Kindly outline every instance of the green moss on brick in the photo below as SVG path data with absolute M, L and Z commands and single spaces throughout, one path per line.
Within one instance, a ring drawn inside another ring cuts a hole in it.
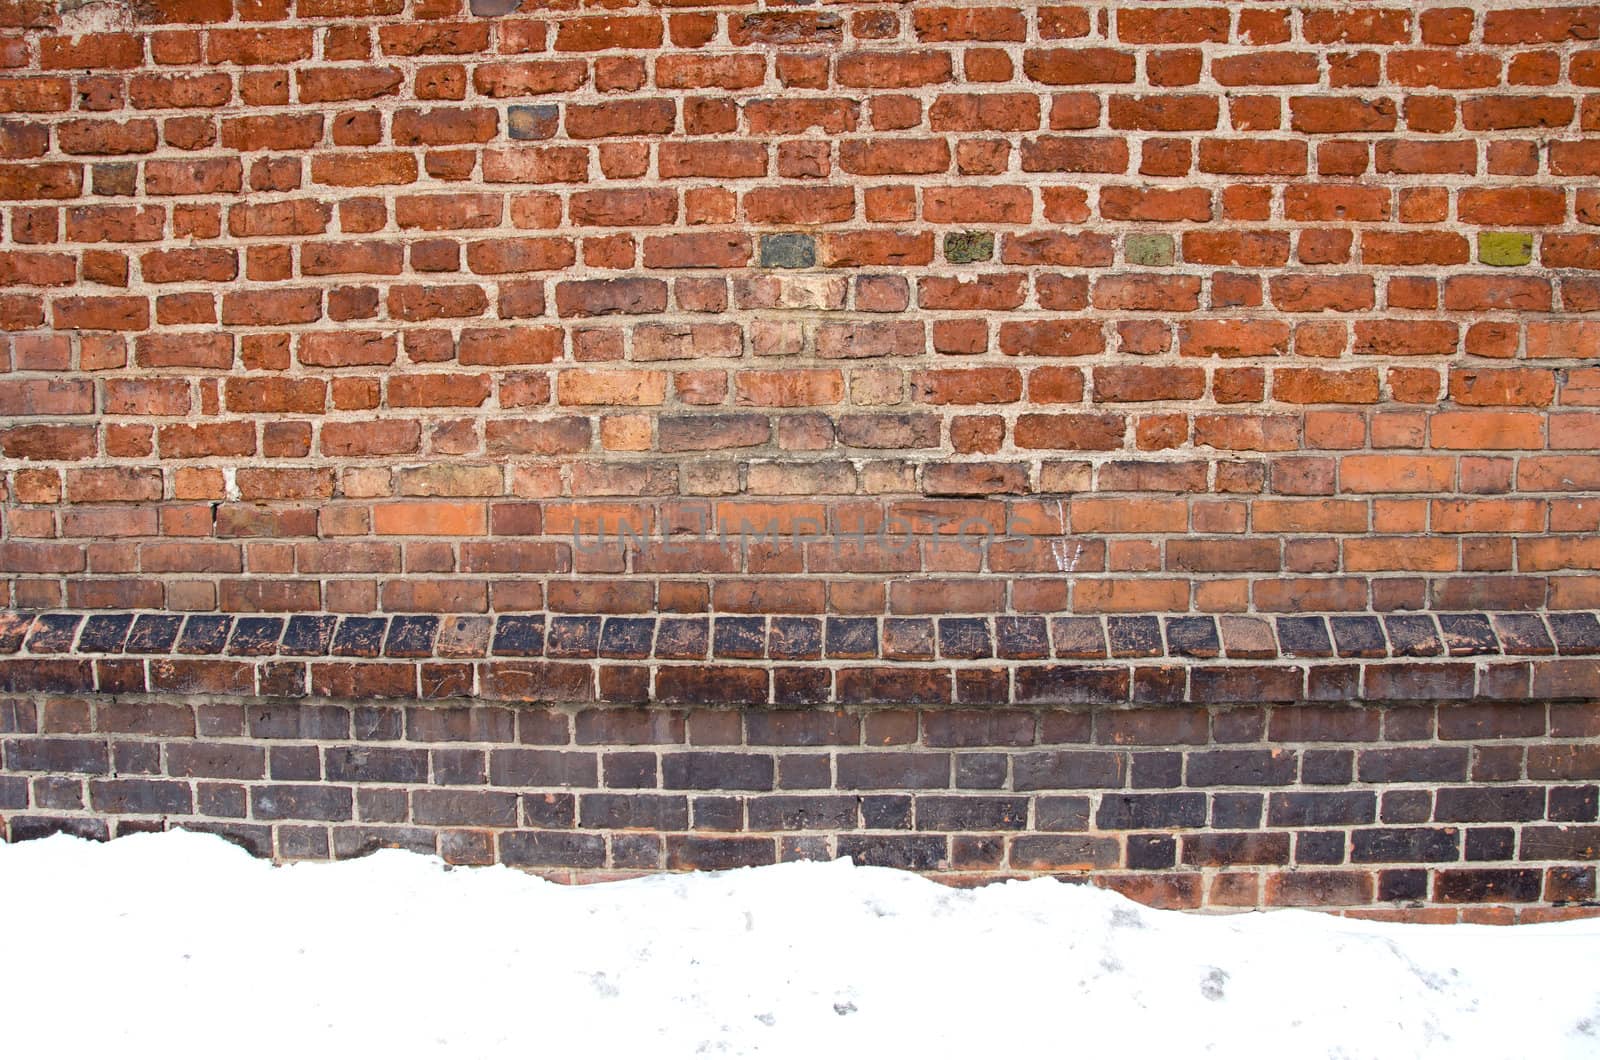
M 1136 234 L 1125 237 L 1124 244 L 1124 256 L 1127 264 L 1146 266 L 1165 266 L 1173 264 L 1175 260 L 1175 247 L 1173 237 L 1167 234 Z
M 1481 264 L 1496 266 L 1520 266 L 1529 264 L 1532 258 L 1533 236 L 1528 233 L 1504 232 L 1483 232 L 1478 236 L 1478 258 Z
M 808 235 L 792 233 L 762 235 L 760 242 L 760 265 L 764 268 L 809 268 L 814 266 L 816 261 L 816 251 L 814 238 Z
M 946 260 L 953 264 L 971 263 L 991 260 L 994 252 L 994 233 L 975 231 L 948 233 L 944 239 L 944 252 Z

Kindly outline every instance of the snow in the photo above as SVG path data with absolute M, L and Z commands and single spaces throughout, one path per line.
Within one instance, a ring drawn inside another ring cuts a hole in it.
M 821 862 L 566 887 L 505 868 L 446 869 L 437 859 L 388 850 L 358 861 L 273 867 L 212 836 L 172 831 L 97 844 L 63 835 L 0 848 L 5 951 L 0 967 L 7 1055 L 308 1057 L 689 1056 L 837 1057 L 1124 1056 L 1330 1057 L 1594 1057 L 1600 1054 L 1600 924 L 1593 920 L 1520 927 L 1394 925 L 1292 911 L 1221 916 L 1151 910 L 1101 889 L 1041 880 L 960 891 L 899 871 Z

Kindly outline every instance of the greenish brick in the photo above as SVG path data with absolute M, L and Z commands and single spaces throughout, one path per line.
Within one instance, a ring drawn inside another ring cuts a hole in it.
M 554 137 L 559 119 L 558 107 L 552 104 L 512 105 L 507 110 L 507 127 L 510 138 L 520 140 L 542 140 Z
M 1175 245 L 1172 236 L 1168 234 L 1135 234 L 1124 237 L 1124 256 L 1127 264 L 1146 266 L 1165 266 L 1173 264 L 1175 260 Z
M 975 231 L 947 233 L 944 239 L 944 255 L 949 263 L 958 264 L 988 261 L 994 256 L 994 233 Z
M 760 266 L 766 268 L 809 268 L 814 266 L 816 261 L 816 249 L 813 237 L 801 234 L 786 233 L 761 236 L 759 259 Z
M 1529 264 L 1532 260 L 1533 236 L 1528 233 L 1504 232 L 1483 232 L 1478 236 L 1478 259 L 1483 264 L 1494 266 L 1520 266 Z

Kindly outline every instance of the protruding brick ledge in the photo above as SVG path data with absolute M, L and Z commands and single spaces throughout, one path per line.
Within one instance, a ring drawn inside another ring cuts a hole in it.
M 256 615 L 94 612 L 90 613 L 0 613 L 0 692 L 227 694 L 256 696 L 687 704 L 1023 704 L 1212 703 L 1586 698 L 1600 693 L 1600 622 L 1594 613 L 1426 613 L 1259 616 L 988 616 L 923 618 L 552 615 Z

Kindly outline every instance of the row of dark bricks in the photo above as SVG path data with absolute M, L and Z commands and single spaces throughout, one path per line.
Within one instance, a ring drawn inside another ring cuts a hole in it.
M 1498 661 L 1274 664 L 1170 662 L 1146 665 L 1049 665 L 1018 663 L 990 666 L 879 665 L 875 666 L 597 663 L 534 658 L 480 662 L 363 661 L 359 662 L 245 661 L 233 659 L 24 656 L 0 659 L 0 693 L 70 693 L 203 695 L 448 700 L 471 698 L 501 702 L 654 704 L 892 705 L 987 704 L 1052 705 L 1122 704 L 1465 701 L 1588 697 L 1600 687 L 1600 658 L 1575 658 Z
M 1061 746 L 962 751 L 904 744 L 872 750 L 818 749 L 854 745 L 852 725 L 775 733 L 783 750 L 566 749 L 402 744 L 396 717 L 384 731 L 381 718 L 367 742 L 326 746 L 281 740 L 299 734 L 271 728 L 252 742 L 81 735 L 19 735 L 0 741 L 0 809 L 92 810 L 103 813 L 295 820 L 404 822 L 431 827 L 628 829 L 724 831 L 849 830 L 1067 832 L 1161 829 L 1365 828 L 1350 836 L 1349 857 L 1370 862 L 1508 859 L 1517 854 L 1515 824 L 1542 821 L 1587 827 L 1523 828 L 1520 857 L 1533 860 L 1593 858 L 1599 838 L 1600 784 L 1563 782 L 1600 780 L 1600 740 L 1551 743 L 1541 737 L 1545 708 L 1529 706 L 1509 713 L 1489 735 L 1521 737 L 1480 744 L 1237 747 L 1197 746 L 1134 750 Z M 187 708 L 156 707 L 101 714 L 99 728 L 182 731 Z M 1288 849 L 1281 839 L 1197 840 L 1193 848 L 1229 851 L 1219 863 L 1277 863 L 1267 852 Z M 1297 837 L 1297 859 L 1340 864 L 1348 852 L 1341 832 Z M 48 731 L 83 729 L 84 710 L 48 703 L 42 716 L 13 709 L 11 729 L 33 719 Z M 1418 722 L 1423 711 L 1388 711 L 1396 736 Z M 206 724 L 238 731 L 244 720 L 224 711 Z M 1594 728 L 1594 710 L 1560 721 Z M 1462 848 L 1460 825 L 1500 824 L 1469 830 Z M 1006 734 L 967 734 L 970 743 Z M 1110 726 L 1099 733 L 1103 741 L 1121 734 Z
M 0 699 L 0 735 L 100 735 L 111 739 L 158 737 L 174 739 L 339 742 L 370 744 L 516 744 L 541 747 L 650 746 L 737 747 L 921 747 L 931 749 L 1017 748 L 1087 744 L 1135 748 L 1191 748 L 1209 745 L 1368 745 L 1428 742 L 1503 741 L 1582 743 L 1600 736 L 1600 702 L 1418 704 L 1390 707 L 1302 704 L 1265 707 L 1174 706 L 1085 709 L 791 709 L 555 708 L 434 703 L 409 705 L 219 701 L 208 699 L 186 702 L 157 697 L 73 698 L 42 696 Z
M 260 824 L 230 821 L 42 814 L 10 817 L 6 832 L 13 843 L 63 832 L 95 840 L 174 828 L 222 835 L 258 856 L 292 860 L 361 857 L 386 847 L 438 855 L 455 864 L 504 864 L 536 871 L 609 870 L 619 873 L 725 869 L 846 856 L 857 864 L 959 875 L 965 882 L 1043 874 L 1101 882 L 1152 904 L 1182 907 L 1250 905 L 1356 907 L 1380 903 L 1534 903 L 1592 906 L 1597 895 L 1594 864 L 1355 867 L 1332 868 L 1315 861 L 1323 833 L 1300 833 L 1295 855 L 1273 863 L 1218 863 L 1214 859 L 1236 855 L 1241 843 L 1254 843 L 1257 852 L 1288 853 L 1288 839 L 1276 837 L 1129 835 L 1124 857 L 1114 856 L 1115 840 L 1102 836 L 1076 835 L 798 834 L 746 835 L 636 831 L 593 832 L 540 829 L 475 830 L 375 824 Z
M 409 825 L 404 814 L 404 791 L 363 792 L 362 809 L 370 814 L 353 825 L 351 789 L 342 789 L 343 807 L 285 818 L 267 812 L 253 816 L 257 828 L 286 821 L 336 821 L 336 834 L 426 835 L 430 829 L 492 830 L 498 837 L 519 830 L 569 833 L 565 849 L 604 849 L 606 835 L 636 831 L 706 835 L 753 833 L 826 833 L 839 841 L 840 855 L 862 858 L 873 844 L 892 850 L 897 835 L 928 856 L 892 861 L 869 857 L 870 863 L 925 870 L 947 868 L 952 859 L 972 868 L 978 848 L 988 850 L 988 867 L 1035 872 L 1074 868 L 1149 870 L 1291 865 L 1309 866 L 1594 861 L 1600 846 L 1600 827 L 1528 824 L 1519 830 L 1508 827 L 1368 827 L 1349 830 L 1137 832 L 1119 836 L 1082 828 L 1075 832 L 1024 831 L 1012 822 L 1027 813 L 1026 799 L 979 810 L 952 803 L 995 803 L 999 800 L 917 796 L 916 827 L 912 827 L 911 797 L 777 796 L 747 800 L 722 797 L 672 798 L 641 808 L 651 797 L 604 794 L 525 795 L 519 816 L 514 795 L 501 815 L 461 814 L 459 793 L 416 791 Z M 92 785 L 96 812 L 112 819 L 153 817 L 184 824 L 188 811 L 126 807 L 155 800 L 131 800 L 118 792 L 166 790 L 160 800 L 177 806 L 182 800 L 175 781 L 99 781 Z M 57 781 L 36 813 L 10 814 L 13 841 L 49 834 L 47 821 L 80 811 L 66 783 Z M 304 805 L 308 796 L 295 786 L 272 786 L 252 791 L 252 806 Z M 610 859 L 518 861 L 550 867 L 649 867 L 614 854 Z M 221 791 L 202 797 L 217 812 L 203 815 L 217 824 L 246 817 Z M 287 849 L 280 856 L 347 856 L 358 851 L 344 845 L 334 850 Z M 973 845 L 965 857 L 951 855 L 950 841 Z M 303 831 L 327 830 L 313 823 Z
M 1268 823 L 1362 825 L 1380 819 L 1373 791 L 1340 792 L 1351 785 L 1425 784 L 1435 788 L 1385 794 L 1382 822 L 1595 821 L 1596 785 L 1562 783 L 1600 780 L 1600 709 L 1593 704 L 1491 704 L 1379 708 L 1297 706 L 1273 710 L 1188 708 L 1081 711 L 751 711 L 519 710 L 491 707 L 373 707 L 13 699 L 0 702 L 0 765 L 12 782 L 7 806 L 26 808 L 24 774 L 260 781 L 307 785 L 301 795 L 346 790 L 318 784 L 432 785 L 442 792 L 471 787 L 687 791 L 868 791 L 1152 792 L 1099 808 L 1098 827 L 1259 827 L 1263 796 L 1205 812 L 1208 789 L 1309 787 L 1312 791 L 1274 791 Z M 1087 795 L 1042 806 L 1032 827 L 1059 830 L 1073 813 L 1089 822 Z M 974 813 L 997 812 L 1018 829 L 1031 826 L 1014 801 L 967 802 Z M 515 824 L 504 805 L 461 820 L 430 819 L 427 824 Z M 170 803 L 94 808 L 193 813 L 193 802 Z M 974 817 L 966 827 L 1003 827 Z
M 656 617 L 523 614 L 480 616 L 298 614 L 286 617 L 150 613 L 0 613 L 0 654 L 102 654 L 396 658 L 546 657 L 556 659 L 876 659 L 912 660 L 1170 658 L 1359 658 L 1509 655 L 1600 655 L 1600 621 L 1593 612 L 1526 613 L 1416 613 L 1277 616 L 1275 620 L 1250 616 L 1133 616 L 899 618 L 778 616 Z
M 0 615 L 0 691 L 213 694 L 395 698 L 688 703 L 981 703 L 1262 702 L 1560 697 L 1590 695 L 1599 684 L 1600 633 L 1594 612 L 1554 613 L 1279 616 L 1275 627 L 1254 616 L 1169 616 L 945 618 L 675 617 L 648 618 L 527 614 L 490 616 L 254 616 L 109 613 Z M 1051 659 L 1172 659 L 1172 664 L 1139 666 L 1033 665 L 947 668 L 904 666 L 863 667 L 696 665 L 592 665 L 583 659 L 735 660 L 960 659 Z M 1231 659 L 1424 657 L 1444 652 L 1456 657 L 1516 653 L 1534 661 L 1239 665 Z M 474 659 L 491 653 L 502 662 L 243 662 L 242 658 Z M 1200 665 L 1226 652 L 1229 665 Z
M 1469 860 L 1508 860 L 1517 856 L 1514 825 L 1522 825 L 1522 860 L 1592 857 L 1597 851 L 1597 785 L 1488 784 L 1378 790 L 1327 781 L 1324 789 L 1270 791 L 1083 791 L 1124 786 L 1104 776 L 1075 781 L 1092 767 L 1064 759 L 1110 757 L 1078 752 L 1018 756 L 1016 794 L 948 794 L 951 757 L 881 753 L 840 757 L 836 784 L 827 755 L 748 756 L 693 751 L 662 759 L 665 792 L 656 789 L 654 755 L 627 754 L 612 790 L 571 790 L 596 786 L 594 756 L 548 751 L 447 752 L 430 782 L 427 752 L 417 752 L 418 769 L 398 768 L 397 755 L 370 755 L 361 748 L 284 748 L 272 756 L 273 783 L 216 783 L 191 777 L 267 772 L 259 747 L 168 747 L 171 776 L 161 777 L 154 762 L 114 776 L 98 776 L 92 759 L 79 772 L 30 775 L 13 769 L 0 777 L 0 810 L 86 810 L 112 814 L 201 816 L 269 821 L 409 821 L 417 825 L 489 828 L 651 829 L 661 831 L 890 831 L 1111 832 L 1156 829 L 1366 828 L 1352 837 L 1355 860 L 1374 862 L 1456 860 L 1462 825 L 1500 825 L 1467 832 Z M 1004 764 L 958 755 L 956 785 L 970 789 L 1004 789 Z M 9 741 L 7 754 L 36 769 L 46 757 L 56 769 L 75 764 L 59 745 L 86 741 Z M 1342 861 L 1344 841 L 1323 838 L 1317 848 Z M 142 748 L 138 745 L 119 747 L 117 758 L 136 759 Z M 1258 857 L 1241 848 L 1227 860 L 1251 863 Z M 431 785 L 407 790 L 382 784 Z M 759 774 L 729 777 L 729 769 Z
M 1595 784 L 1544 791 L 1547 782 L 1600 780 L 1600 742 L 1306 748 L 1214 748 L 1181 750 L 1015 749 L 1000 751 L 899 750 L 777 751 L 765 750 L 603 751 L 521 747 L 424 747 L 402 744 L 274 744 L 189 740 L 164 744 L 151 740 L 81 736 L 18 736 L 0 741 L 3 770 L 12 777 L 40 773 L 124 777 L 161 774 L 182 778 L 484 787 L 766 792 L 776 790 L 997 790 L 1019 792 L 1314 787 L 1408 783 L 1481 785 L 1477 787 L 1440 787 L 1432 810 L 1425 802 L 1421 817 L 1451 823 L 1504 820 L 1595 820 Z M 1129 813 L 1137 826 L 1199 827 L 1207 824 L 1203 798 L 1147 799 L 1156 820 L 1144 820 L 1131 807 L 1102 806 L 1101 827 L 1115 827 Z M 1272 815 L 1334 815 L 1319 823 L 1370 824 L 1376 808 L 1370 794 L 1350 799 L 1282 795 Z M 192 812 L 160 804 L 164 812 Z M 1026 814 L 1013 825 L 1027 827 Z

